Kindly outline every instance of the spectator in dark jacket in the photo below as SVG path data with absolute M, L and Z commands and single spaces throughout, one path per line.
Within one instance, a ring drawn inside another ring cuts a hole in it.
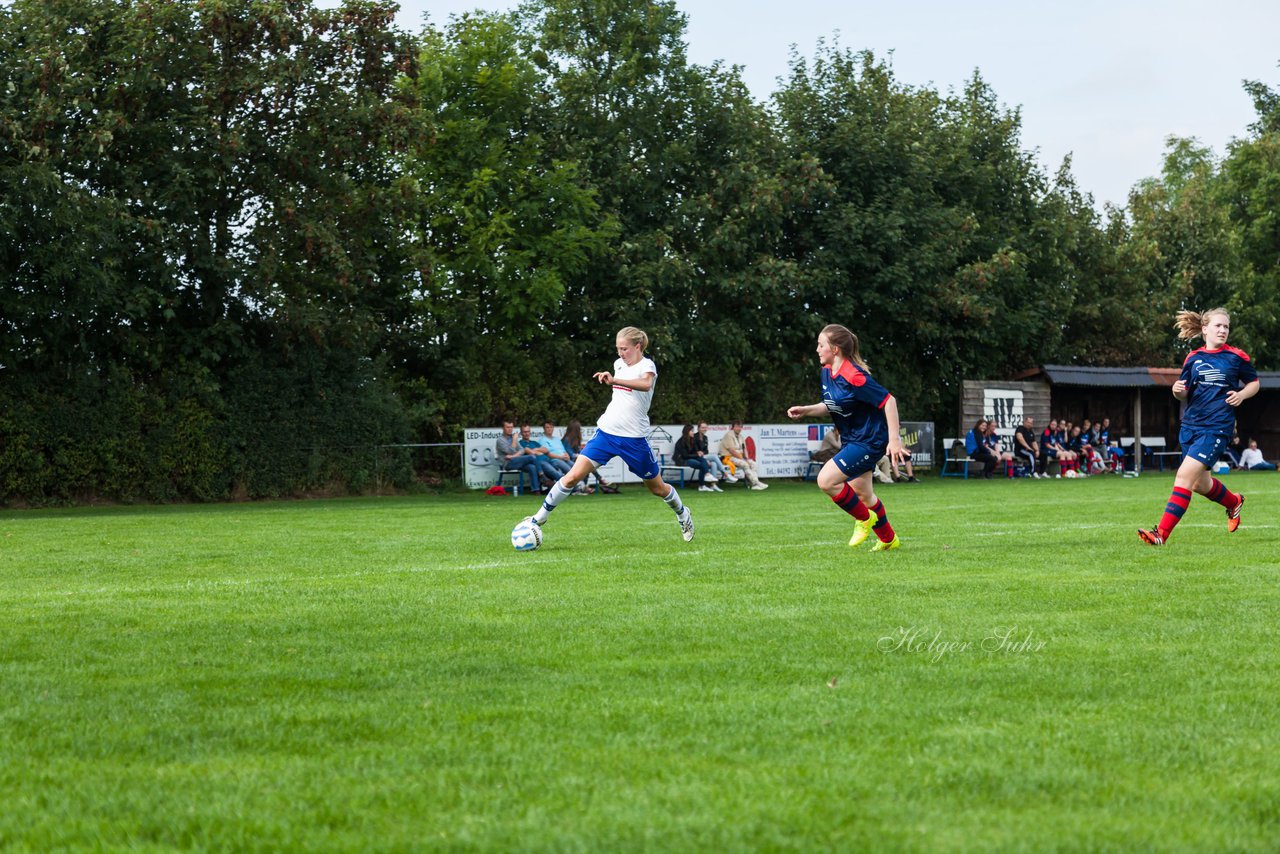
M 686 466 L 695 470 L 694 482 L 698 484 L 699 491 L 717 491 L 714 486 L 715 478 L 708 478 L 709 464 L 703 457 L 692 424 L 687 424 L 683 427 L 681 437 L 676 441 L 673 451 L 673 462 L 677 465 Z
M 986 419 L 979 419 L 965 437 L 965 449 L 968 457 L 983 464 L 983 477 L 991 480 L 997 461 L 995 456 L 987 446 L 986 441 Z

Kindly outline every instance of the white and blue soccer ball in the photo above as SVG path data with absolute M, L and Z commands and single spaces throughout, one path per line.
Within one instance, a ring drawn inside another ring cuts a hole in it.
M 511 538 L 512 545 L 515 550 L 523 552 L 536 550 L 542 543 L 543 536 L 541 527 L 532 521 L 532 517 L 527 517 L 519 522 L 512 531 Z

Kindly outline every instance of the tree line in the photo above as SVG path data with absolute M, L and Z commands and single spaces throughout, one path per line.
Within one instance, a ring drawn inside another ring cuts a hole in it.
M 1050 175 L 1022 145 L 1020 119 L 976 73 L 958 92 L 901 82 L 883 58 L 831 43 L 794 57 L 770 100 L 753 100 L 736 68 L 688 61 L 684 16 L 666 0 L 530 0 L 514 14 L 467 14 L 412 34 L 396 27 L 392 2 L 354 0 L 326 9 L 305 0 L 17 0 L 0 11 L 0 501 L 42 503 L 93 498 L 157 501 L 272 496 L 413 480 L 409 457 L 365 454 L 371 446 L 458 440 L 462 426 L 493 423 L 502 416 L 594 420 L 605 399 L 585 378 L 613 361 L 613 332 L 627 324 L 646 329 L 663 379 L 651 413 L 656 422 L 777 418 L 787 404 L 817 395 L 813 339 L 825 322 L 844 322 L 861 337 L 864 355 L 910 420 L 954 420 L 962 378 L 1000 377 L 1042 363 L 1175 365 L 1181 358 L 1168 326 L 1176 307 L 1227 304 L 1237 315 L 1237 339 L 1265 368 L 1280 343 L 1280 92 L 1246 81 L 1258 116 L 1221 158 L 1192 140 L 1170 140 L 1163 175 L 1136 184 L 1126 208 L 1098 212 L 1065 163 Z

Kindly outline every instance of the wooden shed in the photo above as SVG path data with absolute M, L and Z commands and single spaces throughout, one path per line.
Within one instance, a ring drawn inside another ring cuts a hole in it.
M 962 385 L 960 436 L 965 434 L 979 418 L 995 418 L 999 434 L 1009 437 L 1026 414 L 1034 418 L 1037 429 L 1042 429 L 1050 418 L 1065 418 L 1078 425 L 1086 418 L 1096 422 L 1110 417 L 1112 436 L 1133 437 L 1140 446 L 1143 437 L 1161 437 L 1168 448 L 1176 448 L 1182 405 L 1169 391 L 1180 374 L 1179 368 L 1125 367 L 1094 367 L 1046 365 L 1020 373 L 1010 380 L 965 380 Z M 1238 431 L 1243 439 L 1256 438 L 1266 458 L 1280 457 L 1280 371 L 1259 372 L 1262 392 L 1240 406 L 1237 415 Z M 1135 454 L 1137 464 L 1141 465 L 1141 454 Z

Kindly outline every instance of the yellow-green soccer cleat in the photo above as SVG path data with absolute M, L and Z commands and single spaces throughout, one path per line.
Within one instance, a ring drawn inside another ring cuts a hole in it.
M 896 534 L 890 542 L 877 541 L 875 545 L 870 549 L 874 552 L 894 550 L 900 548 L 901 543 L 899 538 Z
M 849 547 L 855 547 L 861 545 L 868 537 L 872 529 L 871 517 L 865 520 L 855 520 L 855 531 L 849 541 Z

